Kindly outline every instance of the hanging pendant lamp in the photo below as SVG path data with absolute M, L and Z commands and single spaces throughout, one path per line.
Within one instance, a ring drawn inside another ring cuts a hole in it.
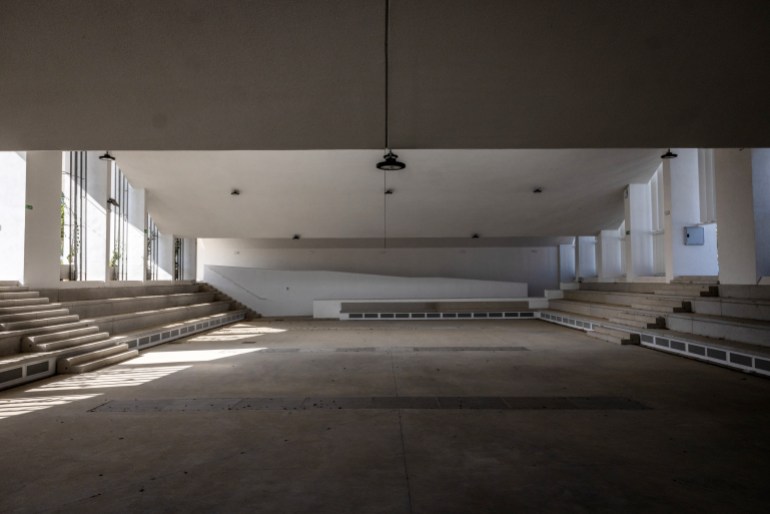
M 401 170 L 406 167 L 405 163 L 398 160 L 398 156 L 392 152 L 389 143 L 389 22 L 390 0 L 386 0 L 385 5 L 385 43 L 384 45 L 385 53 L 385 144 L 386 153 L 383 157 L 383 161 L 377 163 L 376 167 L 381 170 L 386 171 L 392 171 Z
M 661 159 L 669 159 L 678 157 L 678 154 L 672 152 L 670 148 L 662 155 L 661 154 Z

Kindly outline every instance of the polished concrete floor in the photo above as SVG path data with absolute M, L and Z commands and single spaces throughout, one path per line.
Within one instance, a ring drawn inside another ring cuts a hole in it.
M 591 339 L 579 332 L 537 321 L 415 322 L 258 322 L 238 324 L 144 352 L 139 358 L 92 374 L 56 377 L 0 393 L 0 512 L 278 512 L 282 513 L 625 512 L 767 512 L 770 506 L 770 381 L 638 347 L 621 347 Z

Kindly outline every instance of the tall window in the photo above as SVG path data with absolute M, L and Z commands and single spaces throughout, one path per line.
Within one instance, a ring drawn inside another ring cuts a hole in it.
M 716 204 L 715 181 L 713 149 L 698 149 L 698 156 L 699 182 L 700 208 L 700 221 L 703 225 L 717 222 Z
M 185 254 L 184 249 L 184 239 L 182 238 L 174 237 L 174 280 L 183 280 L 184 276 L 184 258 Z
M 62 189 L 60 211 L 60 225 L 61 251 L 60 255 L 62 267 L 61 280 L 83 280 L 86 272 L 86 249 L 85 240 L 86 236 L 85 223 L 87 215 L 87 193 L 88 171 L 86 152 L 82 151 L 72 151 L 63 153 Z
M 148 213 L 146 222 L 147 232 L 147 255 L 146 280 L 157 280 L 158 276 L 159 236 L 158 228 L 157 227 L 149 214 Z
M 664 205 L 664 186 L 662 172 L 662 166 L 659 166 L 649 183 L 650 192 L 651 214 L 651 227 L 653 254 L 653 275 L 665 275 L 665 228 Z
M 129 185 L 126 178 L 118 167 L 113 162 L 111 172 L 111 195 L 107 202 L 111 208 L 110 218 L 112 238 L 109 264 L 111 280 L 125 280 L 127 276 L 128 223 L 129 201 Z

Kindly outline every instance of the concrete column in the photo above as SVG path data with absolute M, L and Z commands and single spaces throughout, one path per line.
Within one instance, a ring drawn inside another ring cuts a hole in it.
M 578 236 L 576 239 L 576 273 L 579 278 L 592 278 L 597 276 L 596 257 L 596 240 L 594 236 Z
M 724 284 L 757 284 L 757 269 L 753 191 L 752 162 L 752 151 L 748 149 L 714 149 L 715 182 L 718 223 L 719 280 Z
M 623 275 L 621 240 L 618 230 L 602 230 L 597 234 L 596 252 L 597 260 L 596 258 L 597 275 L 600 281 L 609 281 L 616 280 Z
M 718 275 L 718 269 L 715 226 L 712 224 L 700 226 L 701 213 L 700 204 L 698 149 L 673 149 L 679 157 L 663 161 L 664 201 L 665 270 L 667 282 L 678 276 Z M 685 227 L 699 226 L 704 230 L 704 246 L 686 245 Z
M 134 281 L 141 281 L 145 280 L 146 253 L 146 221 L 145 190 L 129 187 L 129 199 L 128 226 L 126 255 L 127 271 L 127 279 Z
M 755 252 L 757 264 L 757 277 L 770 277 L 770 148 L 752 149 L 752 176 L 755 234 Z
M 157 280 L 173 280 L 174 264 L 174 236 L 170 234 L 166 234 L 159 232 L 157 241 L 158 247 L 158 269 Z
M 23 152 L 0 152 L 0 249 L 0 280 L 24 281 L 24 252 L 25 220 L 26 158 Z
M 195 280 L 196 276 L 197 238 L 185 238 L 184 241 L 183 271 L 184 271 L 182 279 L 185 280 Z
M 576 261 L 575 250 L 575 246 L 570 244 L 559 245 L 558 249 L 559 265 L 559 282 L 562 283 L 572 282 L 576 280 L 575 268 Z
M 628 281 L 633 281 L 636 277 L 645 276 L 652 276 L 654 273 L 651 216 L 651 208 L 649 188 L 649 184 L 629 184 L 625 196 L 625 216 L 626 236 L 625 240 L 626 248 L 625 254 L 626 262 L 626 276 Z
M 33 287 L 58 287 L 60 278 L 59 268 L 60 256 L 60 213 L 62 182 L 62 151 L 57 151 L 27 152 L 26 173 L 26 205 L 24 256 L 24 284 Z

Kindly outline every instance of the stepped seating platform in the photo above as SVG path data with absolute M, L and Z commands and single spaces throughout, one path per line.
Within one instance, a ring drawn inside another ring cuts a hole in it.
M 687 282 L 681 281 L 669 284 L 653 283 L 597 283 L 581 284 L 579 289 L 550 292 L 549 308 L 538 312 L 538 318 L 585 331 L 593 337 L 620 344 L 635 344 L 741 370 L 770 376 L 770 286 L 726 286 L 704 283 L 696 278 Z M 731 297 L 718 296 L 723 290 Z M 656 323 L 645 323 L 654 318 Z
M 469 319 L 531 319 L 536 317 L 529 299 L 448 299 L 414 300 L 340 300 L 339 319 L 348 320 L 408 320 Z
M 14 283 L 2 283 L 4 298 L 0 300 L 0 389 L 13 386 L 59 373 L 83 373 L 132 358 L 142 349 L 238 321 L 256 314 L 233 306 L 230 299 L 209 286 L 192 282 L 86 287 L 68 287 L 57 290 L 31 291 Z M 52 302 L 43 292 L 57 300 Z

